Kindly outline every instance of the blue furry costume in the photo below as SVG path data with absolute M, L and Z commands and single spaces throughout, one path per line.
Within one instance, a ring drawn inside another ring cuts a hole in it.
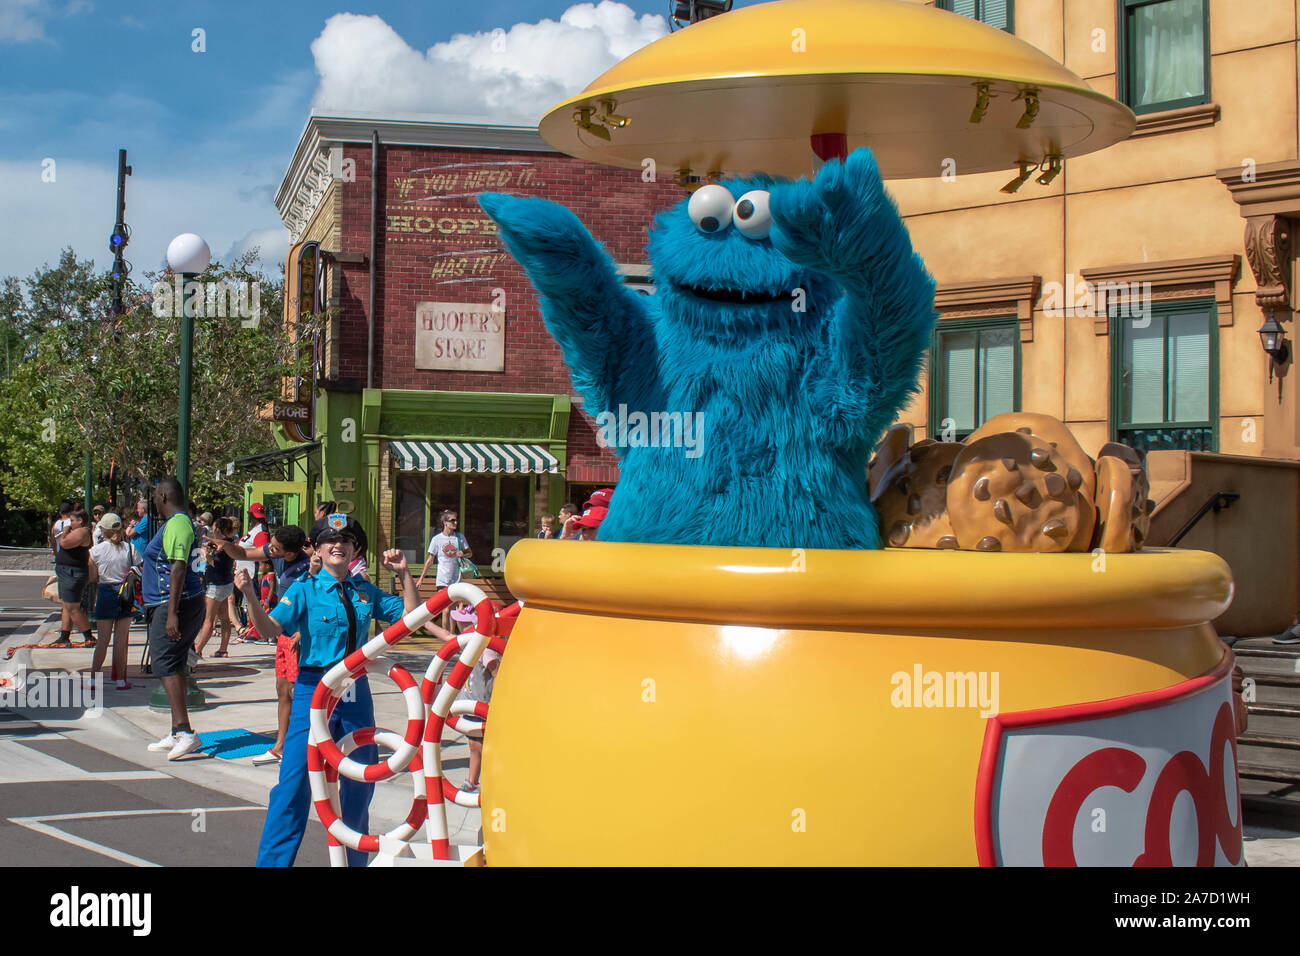
M 707 187 L 657 217 L 648 248 L 657 294 L 642 296 L 624 285 L 613 263 L 571 210 L 541 199 L 483 193 L 478 199 L 540 295 L 544 323 L 560 346 L 588 413 L 600 421 L 636 412 L 702 413 L 699 447 L 661 447 L 654 434 L 619 447 L 622 475 L 598 537 L 612 541 L 793 548 L 880 548 L 879 525 L 866 493 L 865 466 L 874 444 L 913 393 L 934 323 L 933 284 L 867 150 L 859 148 L 843 162 L 827 162 L 813 180 L 735 179 Z

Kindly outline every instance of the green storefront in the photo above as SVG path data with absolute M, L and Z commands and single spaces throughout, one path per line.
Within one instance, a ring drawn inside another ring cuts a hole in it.
M 375 573 L 383 550 L 395 547 L 405 550 L 416 573 L 423 563 L 430 536 L 441 529 L 437 516 L 445 507 L 456 511 L 482 577 L 500 577 L 506 552 L 517 539 L 535 534 L 540 514 L 557 511 L 565 493 L 566 444 L 571 406 L 567 395 L 368 389 L 357 391 L 323 390 L 316 400 L 315 432 L 320 436 L 321 479 L 312 501 L 334 499 L 368 531 L 372 578 L 385 587 L 388 575 Z

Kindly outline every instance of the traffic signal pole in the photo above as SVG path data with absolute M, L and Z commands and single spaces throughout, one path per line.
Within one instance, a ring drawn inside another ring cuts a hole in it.
M 125 203 L 125 179 L 132 174 L 132 168 L 126 164 L 127 153 L 126 149 L 120 149 L 118 160 L 116 211 L 114 231 L 110 241 L 110 251 L 114 252 L 113 275 L 114 279 L 113 316 L 119 316 L 124 312 L 122 297 L 124 282 L 129 269 L 123 258 L 125 248 L 129 241 L 129 230 L 124 221 Z
M 125 262 L 123 255 L 125 248 L 129 241 L 129 229 L 124 221 L 125 205 L 125 180 L 133 171 L 126 161 L 128 152 L 119 148 L 115 220 L 110 242 L 110 250 L 114 256 L 112 272 L 114 282 L 111 311 L 115 318 L 124 313 L 123 290 L 126 277 L 130 270 L 129 264 Z M 85 459 L 84 484 L 85 509 L 89 512 L 92 508 L 93 483 L 92 476 L 92 450 L 87 448 Z

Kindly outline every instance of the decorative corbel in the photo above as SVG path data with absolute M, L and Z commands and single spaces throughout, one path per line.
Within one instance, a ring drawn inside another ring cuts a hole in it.
M 1291 310 L 1290 241 L 1291 226 L 1287 217 L 1276 215 L 1264 215 L 1248 217 L 1245 232 L 1245 251 L 1257 284 L 1256 299 L 1258 305 L 1266 313 L 1272 310 Z

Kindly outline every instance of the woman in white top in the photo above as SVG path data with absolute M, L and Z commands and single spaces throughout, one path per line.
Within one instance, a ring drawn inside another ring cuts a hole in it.
M 104 540 L 90 549 L 90 558 L 99 580 L 95 609 L 99 632 L 99 640 L 95 648 L 90 675 L 91 681 L 103 665 L 111 633 L 114 647 L 112 673 L 120 690 L 131 688 L 126 678 L 129 631 L 135 598 L 134 583 L 130 584 L 129 597 L 121 597 L 120 592 L 132 568 L 142 564 L 140 554 L 125 539 L 121 517 L 107 512 L 97 525 L 104 532 Z

